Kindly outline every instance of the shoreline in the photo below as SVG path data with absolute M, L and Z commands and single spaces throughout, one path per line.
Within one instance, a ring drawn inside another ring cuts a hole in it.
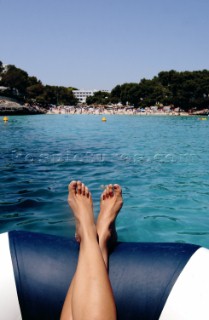
M 109 110 L 105 109 L 101 110 L 100 108 L 93 108 L 95 109 L 90 108 L 86 109 L 87 108 L 75 108 L 73 107 L 69 108 L 59 107 L 57 108 L 52 108 L 45 114 L 56 115 L 62 114 L 69 115 L 99 115 L 103 116 L 110 115 L 126 115 L 147 116 L 190 116 L 190 114 L 186 112 L 176 112 L 172 111 L 168 112 L 155 112 L 150 111 L 140 112 L 135 110 L 137 109 L 115 109 Z
M 33 105 L 26 104 L 22 105 L 16 102 L 10 100 L 4 99 L 0 99 L 0 116 L 25 115 L 36 115 L 41 114 L 56 115 L 60 114 L 71 115 L 99 115 L 103 116 L 110 115 L 126 115 L 149 116 L 196 116 L 205 117 L 209 115 L 209 110 L 207 109 L 202 110 L 185 112 L 179 108 L 172 108 L 169 106 L 158 108 L 157 106 L 141 108 L 134 108 L 133 106 L 103 105 L 97 105 L 89 106 L 85 105 L 69 106 L 62 105 L 45 108 L 35 104 Z
M 149 116 L 198 116 L 203 117 L 208 116 L 209 110 L 205 109 L 196 111 L 191 111 L 191 110 L 187 112 L 178 108 L 171 108 L 170 106 L 166 106 L 162 108 L 154 107 L 145 107 L 144 109 L 140 108 L 135 108 L 131 106 L 119 106 L 115 105 L 109 106 L 110 105 L 102 106 L 104 105 L 82 106 L 65 106 L 61 105 L 56 107 L 51 107 L 47 112 L 47 114 L 52 114 L 52 115 L 56 114 L 75 115 L 81 114 L 84 115 L 99 115 L 103 116 L 110 115 L 126 115 Z
M 23 105 L 17 102 L 9 100 L 5 98 L 0 98 L 0 116 L 22 115 L 27 115 L 44 114 L 48 111 L 47 110 L 39 106 L 35 105 L 23 104 Z

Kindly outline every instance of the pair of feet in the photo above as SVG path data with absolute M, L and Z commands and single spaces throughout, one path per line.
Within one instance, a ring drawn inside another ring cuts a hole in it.
M 92 197 L 90 192 L 88 188 L 82 182 L 78 181 L 72 181 L 67 188 L 69 189 L 68 202 L 74 215 L 76 222 L 76 241 L 81 242 L 85 237 L 88 233 L 95 234 L 99 240 L 99 244 L 103 247 L 107 247 L 109 242 L 114 240 L 116 235 L 115 226 L 115 220 L 123 204 L 122 193 L 121 187 L 116 184 L 112 185 L 110 184 L 106 187 L 101 196 L 100 203 L 100 213 L 99 213 L 96 225 L 94 221 L 93 204 Z

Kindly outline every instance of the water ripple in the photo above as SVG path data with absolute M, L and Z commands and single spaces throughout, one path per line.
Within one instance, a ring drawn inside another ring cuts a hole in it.
M 74 221 L 67 204 L 67 185 L 71 179 L 80 179 L 88 185 L 92 192 L 94 203 L 95 216 L 98 216 L 100 195 L 105 185 L 112 183 L 120 183 L 123 188 L 124 206 L 117 220 L 117 225 L 119 240 L 128 241 L 160 241 L 191 242 L 207 246 L 209 245 L 207 228 L 209 224 L 209 169 L 208 165 L 209 151 L 208 126 L 203 124 L 194 117 L 128 117 L 110 116 L 105 124 L 101 124 L 101 117 L 97 116 L 49 116 L 35 116 L 13 117 L 14 121 L 5 126 L 0 122 L 1 137 L 4 142 L 0 147 L 1 186 L 0 191 L 0 231 L 4 232 L 13 229 L 34 231 L 71 236 L 74 236 Z

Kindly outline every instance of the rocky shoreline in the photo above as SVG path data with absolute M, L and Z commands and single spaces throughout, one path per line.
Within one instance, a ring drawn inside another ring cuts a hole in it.
M 36 105 L 32 105 L 26 104 L 22 105 L 16 102 L 5 99 L 0 99 L 0 115 L 4 116 L 13 115 L 27 115 L 44 114 L 48 111 L 47 110 L 41 107 Z

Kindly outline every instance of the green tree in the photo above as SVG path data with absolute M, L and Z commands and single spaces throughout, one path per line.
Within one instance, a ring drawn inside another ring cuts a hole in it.
M 27 100 L 36 100 L 39 96 L 43 95 L 44 91 L 44 87 L 41 83 L 37 83 L 32 85 L 31 85 L 26 89 L 27 95 Z
M 121 86 L 121 102 L 123 105 L 127 104 L 127 103 L 132 105 L 134 104 L 135 106 L 138 105 L 139 97 L 139 87 L 137 83 L 126 83 L 122 85 Z
M 77 104 L 77 100 L 74 96 L 71 89 L 70 89 L 63 87 L 53 86 L 45 85 L 47 86 L 43 87 L 43 92 L 41 92 L 41 94 L 36 97 L 36 101 L 41 104 L 50 105 L 48 104 L 58 105 L 62 105 L 60 104 L 67 105 L 73 105 Z M 38 87 L 35 88 L 38 90 Z M 41 91 L 41 86 L 40 89 Z
M 39 80 L 34 76 L 30 76 L 32 77 L 28 77 L 28 86 L 36 85 L 37 84 L 42 84 L 40 80 Z
M 27 72 L 15 67 L 14 65 L 9 65 L 8 67 L 7 65 L 7 70 L 2 75 L 1 81 L 1 85 L 8 87 L 12 90 L 12 89 L 16 89 L 18 90 L 20 95 L 25 95 L 27 86 L 28 86 L 28 76 Z
M 110 96 L 111 102 L 116 104 L 117 103 L 121 102 L 121 87 L 122 86 L 118 85 L 112 89 Z
M 1 60 L 0 62 L 0 75 L 2 73 L 3 69 L 3 64 Z
M 57 103 L 65 105 L 73 105 L 77 104 L 78 100 L 74 97 L 72 90 L 72 88 L 61 87 L 57 87 Z
M 110 101 L 110 94 L 108 92 L 98 91 L 96 92 L 95 92 L 93 96 L 91 96 L 87 97 L 86 102 L 88 105 L 93 104 L 101 104 L 105 105 L 109 103 Z

